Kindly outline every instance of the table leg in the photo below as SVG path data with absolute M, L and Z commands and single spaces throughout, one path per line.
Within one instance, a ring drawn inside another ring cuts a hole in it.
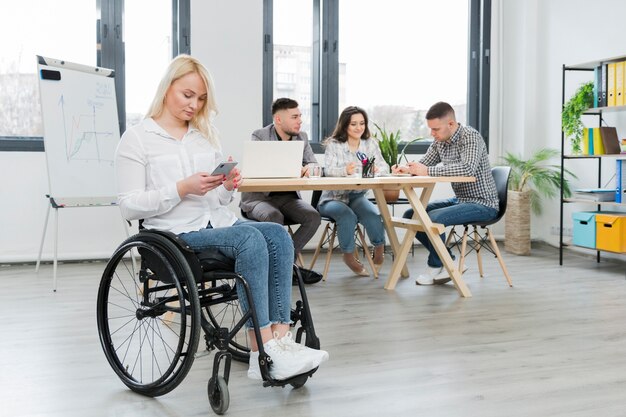
M 463 280 L 461 275 L 439 235 L 433 229 L 433 224 L 429 217 L 423 204 L 423 200 L 417 198 L 417 195 L 413 189 L 405 190 L 406 195 L 414 209 L 414 218 L 420 220 L 429 239 L 443 263 L 446 270 L 449 274 L 458 292 L 464 297 L 471 297 L 471 293 Z
M 409 275 L 408 269 L 405 264 L 406 256 L 404 258 L 404 263 L 397 263 L 396 260 L 400 252 L 400 243 L 395 228 L 392 224 L 391 219 L 391 215 L 382 189 L 377 188 L 373 190 L 383 221 L 386 232 L 390 242 L 390 245 L 394 255 L 394 268 L 397 264 L 402 266 L 400 273 L 402 277 L 408 277 Z

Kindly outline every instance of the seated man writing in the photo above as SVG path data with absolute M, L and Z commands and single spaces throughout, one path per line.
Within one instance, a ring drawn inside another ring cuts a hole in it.
M 301 225 L 292 236 L 296 258 L 316 232 L 321 222 L 320 213 L 308 203 L 302 200 L 299 192 L 293 191 L 287 192 L 242 192 L 241 197 L 240 208 L 248 218 L 259 221 L 283 224 L 288 219 Z M 285 141 L 298 140 L 304 142 L 301 176 L 308 176 L 308 164 L 317 162 L 305 132 L 301 131 L 302 120 L 297 101 L 287 98 L 278 98 L 272 105 L 273 123 L 252 133 L 252 140 L 271 141 L 281 140 Z M 322 278 L 321 274 L 301 268 L 302 277 L 305 283 L 316 283 Z
M 430 202 L 426 209 L 432 221 L 446 226 L 491 220 L 497 216 L 499 202 L 484 140 L 478 131 L 468 126 L 463 126 L 456 121 L 454 110 L 448 103 L 438 102 L 429 109 L 426 115 L 427 124 L 435 140 L 419 162 L 409 162 L 407 166 L 394 166 L 393 171 L 422 176 L 474 176 L 477 182 L 451 183 L 456 197 Z M 443 284 L 451 280 L 432 244 L 425 232 L 417 232 L 416 237 L 429 252 L 426 271 L 416 279 L 416 284 L 421 285 Z M 404 213 L 403 218 L 412 218 L 413 208 Z M 445 233 L 440 236 L 445 243 Z

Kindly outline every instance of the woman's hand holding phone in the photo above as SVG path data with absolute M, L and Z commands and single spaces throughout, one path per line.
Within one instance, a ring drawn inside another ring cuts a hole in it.
M 217 187 L 223 183 L 223 175 L 218 175 L 216 176 L 210 175 L 206 172 L 199 172 L 177 182 L 177 190 L 180 197 L 182 198 L 189 194 L 196 195 L 204 195 L 209 191 Z
M 221 166 L 225 166 L 221 169 L 228 172 L 223 174 L 223 184 L 225 188 L 229 191 L 236 189 L 241 183 L 241 178 L 240 171 L 236 168 L 237 162 L 233 161 L 231 156 L 229 157 L 227 162 L 219 164 L 214 172 L 219 170 Z

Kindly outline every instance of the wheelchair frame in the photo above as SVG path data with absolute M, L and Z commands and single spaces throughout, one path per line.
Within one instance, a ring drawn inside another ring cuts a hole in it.
M 251 318 L 259 353 L 259 362 L 264 386 L 283 386 L 301 387 L 317 369 L 283 380 L 274 380 L 268 375 L 272 360 L 264 351 L 259 326 L 249 285 L 244 277 L 234 272 L 234 262 L 215 250 L 196 253 L 174 233 L 152 230 L 141 230 L 138 234 L 126 239 L 116 250 L 105 268 L 99 287 L 97 302 L 97 320 L 100 339 L 107 360 L 122 382 L 132 390 L 143 395 L 154 397 L 169 393 L 181 383 L 189 371 L 196 356 L 201 329 L 203 329 L 207 352 L 217 349 L 207 391 L 212 409 L 218 414 L 224 414 L 229 406 L 228 383 L 232 359 L 247 363 L 249 359 L 248 341 L 240 342 L 237 337 L 240 332 L 247 338 L 245 322 Z M 304 334 L 306 346 L 319 350 L 320 344 L 315 332 L 304 286 L 299 269 L 294 266 L 301 298 L 291 312 L 292 328 L 297 326 L 296 341 L 300 343 Z M 239 308 L 237 286 L 242 287 L 250 308 L 244 315 Z

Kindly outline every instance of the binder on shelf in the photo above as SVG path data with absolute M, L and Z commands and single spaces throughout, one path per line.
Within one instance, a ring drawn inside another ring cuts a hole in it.
M 593 91 L 593 107 L 595 108 L 599 107 L 599 97 L 600 75 L 600 67 L 598 66 L 594 68 L 594 75 L 593 82 L 594 80 Z
M 607 66 L 607 106 L 615 106 L 616 104 L 615 86 L 616 86 L 616 63 L 608 63 Z
M 583 133 L 581 145 L 581 151 L 582 155 L 589 155 L 590 147 L 590 142 L 589 144 L 590 136 L 590 129 L 588 128 L 583 128 Z
M 594 155 L 594 148 L 593 144 L 594 144 L 593 138 L 594 134 L 594 130 L 593 128 L 589 128 L 588 131 L 589 138 L 588 149 L 588 155 Z
M 616 162 L 616 189 L 615 202 L 620 203 L 626 203 L 626 160 L 621 160 L 617 159 Z
M 618 137 L 616 127 L 600 127 L 600 131 L 605 154 L 620 154 L 620 145 Z
M 605 154 L 604 146 L 603 145 L 601 132 L 600 128 L 593 128 L 593 155 L 601 155 Z
M 616 101 L 615 105 L 620 106 L 624 105 L 624 68 L 625 62 L 621 61 L 616 63 L 615 78 L 615 87 Z
M 599 107 L 607 107 L 607 65 L 603 63 L 600 67 L 600 74 Z

